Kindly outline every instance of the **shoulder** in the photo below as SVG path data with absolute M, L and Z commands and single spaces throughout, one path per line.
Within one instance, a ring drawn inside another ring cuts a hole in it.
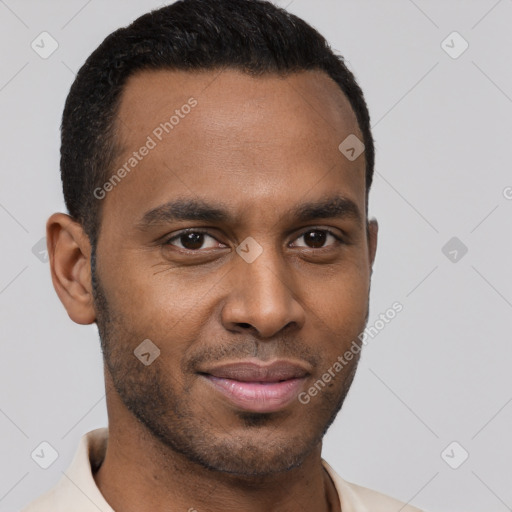
M 396 499 L 376 491 L 347 481 L 341 478 L 327 462 L 323 461 L 323 464 L 334 483 L 339 494 L 341 505 L 343 511 L 352 512 L 424 512 L 419 509 Z
M 363 487 L 350 482 L 344 481 L 345 487 L 350 489 L 352 494 L 364 505 L 369 512 L 424 512 L 417 508 L 388 496 L 374 490 Z
M 70 466 L 64 471 L 55 486 L 28 504 L 21 512 L 68 512 L 72 510 L 76 512 L 113 512 L 97 487 L 93 476 L 94 470 L 100 466 L 105 454 L 108 437 L 108 428 L 101 428 L 88 432 L 82 436 Z
M 65 490 L 60 482 L 52 488 L 28 504 L 21 512 L 64 512 L 65 508 L 62 507 Z M 69 506 L 68 501 L 64 506 Z

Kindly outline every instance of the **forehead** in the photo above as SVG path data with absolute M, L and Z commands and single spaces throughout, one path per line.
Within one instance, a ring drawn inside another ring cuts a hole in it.
M 186 104 L 191 97 L 197 100 L 202 115 L 196 115 L 186 123 L 197 129 L 197 134 L 205 133 L 232 140 L 234 135 L 250 134 L 251 142 L 264 142 L 272 137 L 256 137 L 268 132 L 270 121 L 276 132 L 285 125 L 294 137 L 301 134 L 309 136 L 312 129 L 317 130 L 322 125 L 322 136 L 328 131 L 336 132 L 340 130 L 360 134 L 357 121 L 348 100 L 339 87 L 326 73 L 319 71 L 303 71 L 286 75 L 266 74 L 254 76 L 231 69 L 219 70 L 190 72 L 186 71 L 155 70 L 139 72 L 129 78 L 122 93 L 118 115 L 120 140 L 129 141 L 139 130 L 146 134 L 153 129 L 156 121 L 165 120 Z
M 194 196 L 203 199 L 222 194 L 223 198 L 242 208 L 251 206 L 248 202 L 268 201 L 271 197 L 289 207 L 294 195 L 304 195 L 314 188 L 318 198 L 336 190 L 351 198 L 364 210 L 364 155 L 351 162 L 338 150 L 339 144 L 351 133 L 362 139 L 356 118 L 348 100 L 334 81 L 321 71 L 305 71 L 284 76 L 265 74 L 256 77 L 234 70 L 218 70 L 195 72 L 160 70 L 138 72 L 127 81 L 121 97 L 116 126 L 116 139 L 121 149 L 114 170 L 126 163 L 138 149 L 151 143 L 152 149 L 136 162 L 136 166 L 108 196 L 104 209 L 119 208 L 129 200 L 131 207 L 128 216 L 170 200 L 174 196 Z

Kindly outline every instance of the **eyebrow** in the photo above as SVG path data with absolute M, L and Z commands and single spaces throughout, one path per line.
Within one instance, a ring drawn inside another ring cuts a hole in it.
M 355 220 L 358 224 L 362 223 L 363 217 L 356 203 L 345 197 L 339 196 L 336 196 L 320 201 L 305 203 L 294 208 L 291 211 L 296 218 L 301 221 L 309 221 L 317 219 L 340 218 L 347 218 Z
M 230 222 L 234 220 L 227 208 L 221 203 L 211 203 L 198 199 L 178 199 L 158 206 L 146 212 L 136 226 L 141 230 L 145 230 L 154 225 L 159 225 L 177 221 Z M 357 204 L 348 198 L 340 196 L 334 196 L 326 199 L 304 203 L 293 207 L 286 211 L 285 215 L 303 222 L 319 219 L 338 218 L 354 219 L 360 225 L 363 219 Z

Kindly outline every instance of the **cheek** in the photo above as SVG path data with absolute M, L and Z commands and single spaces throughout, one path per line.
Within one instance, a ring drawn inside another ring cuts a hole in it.
M 330 366 L 336 359 L 352 346 L 353 342 L 359 343 L 358 337 L 365 327 L 368 310 L 368 277 L 363 273 L 343 273 L 334 274 L 323 286 L 315 286 L 314 291 L 310 291 L 307 316 L 310 321 L 308 332 L 312 339 L 316 339 L 321 347 L 322 366 Z M 344 379 L 336 379 L 333 387 L 339 387 Z M 356 362 L 357 358 L 355 356 L 352 363 Z
M 129 332 L 134 344 L 139 344 L 142 340 L 149 339 L 161 350 L 161 361 L 167 366 L 178 366 L 186 352 L 201 335 L 201 331 L 210 314 L 209 310 L 210 296 L 206 293 L 212 286 L 205 284 L 205 280 L 184 279 L 171 271 L 164 271 L 157 273 L 151 267 L 144 272 L 136 272 L 132 270 L 126 272 L 122 278 L 119 271 L 109 284 L 112 294 L 111 309 L 116 312 L 117 324 L 122 323 L 123 330 Z
M 199 301 L 201 296 L 205 294 L 205 283 L 193 278 L 193 274 L 178 268 L 173 269 L 165 259 L 155 253 L 149 257 L 145 254 L 134 250 L 131 255 L 128 249 L 126 257 L 116 259 L 111 255 L 107 256 L 110 271 L 101 273 L 102 282 L 108 291 L 109 301 L 119 310 L 123 311 L 124 315 L 134 320 L 142 320 L 146 318 L 153 322 L 157 319 L 168 319 L 171 324 L 173 319 L 183 317 L 184 313 L 192 309 Z
M 297 277 L 297 281 L 302 280 L 302 294 L 306 302 L 307 307 L 319 315 L 330 325 L 340 327 L 344 325 L 348 326 L 352 323 L 359 325 L 361 317 L 365 316 L 368 303 L 369 289 L 369 276 L 364 267 L 356 262 L 344 262 L 322 275 L 302 275 Z
M 115 253 L 104 251 L 104 258 L 100 276 L 118 332 L 125 338 L 130 337 L 130 345 L 137 345 L 147 338 L 161 349 L 162 361 L 166 367 L 177 367 L 197 340 L 202 338 L 206 322 L 211 321 L 215 306 L 218 302 L 223 276 L 227 270 L 223 268 L 215 270 L 192 267 L 172 268 L 163 256 L 155 251 L 150 253 L 128 247 Z

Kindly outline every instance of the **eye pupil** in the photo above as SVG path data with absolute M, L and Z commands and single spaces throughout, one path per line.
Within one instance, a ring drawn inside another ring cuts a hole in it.
M 321 248 L 325 243 L 327 235 L 326 232 L 318 230 L 311 230 L 304 235 L 304 239 L 306 243 L 311 247 L 316 248 Z
M 204 233 L 188 233 L 181 235 L 180 240 L 184 248 L 193 250 L 196 249 L 200 249 L 204 242 Z

